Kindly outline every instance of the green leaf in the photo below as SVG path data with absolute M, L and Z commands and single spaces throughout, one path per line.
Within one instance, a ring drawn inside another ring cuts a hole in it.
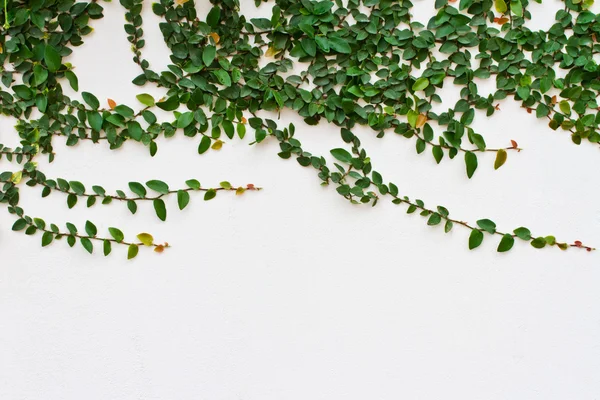
M 188 205 L 190 198 L 190 196 L 188 192 L 183 190 L 179 190 L 177 193 L 177 197 L 179 209 L 182 210 Z
M 157 217 L 163 221 L 167 220 L 166 219 L 167 215 L 165 204 L 163 200 L 161 199 L 155 199 L 154 201 L 153 199 L 153 204 Z
M 65 77 L 66 77 L 70 85 L 74 91 L 78 91 L 79 87 L 78 86 L 78 79 L 76 75 L 71 71 L 66 71 L 65 73 Z
M 424 77 L 420 77 L 422 78 L 417 79 L 412 88 L 413 91 L 418 91 L 423 90 L 429 86 L 429 79 Z
M 147 233 L 141 233 L 137 235 L 138 241 L 139 239 L 141 243 L 147 246 L 151 246 L 152 245 L 154 241 L 153 236 Z
M 512 0 L 510 1 L 511 9 L 512 13 L 519 17 L 523 17 L 523 8 L 520 0 Z
M 301 40 L 301 44 L 302 48 L 309 56 L 314 57 L 316 56 L 317 47 L 316 42 L 312 39 L 308 38 L 304 38 Z M 357 75 L 359 74 L 361 73 L 357 73 Z
M 535 248 L 540 249 L 545 247 L 547 243 L 544 237 L 538 237 L 531 241 L 531 245 Z
M 469 239 L 469 249 L 472 250 L 480 246 L 484 238 L 484 233 L 476 229 L 472 229 Z
M 135 113 L 133 109 L 125 105 L 121 104 L 117 105 L 114 109 L 115 112 L 120 115 L 125 119 L 133 118 Z
M 364 97 L 364 93 L 362 91 L 358 86 L 355 85 L 348 88 L 348 92 L 352 94 L 357 97 L 361 98 Z
M 213 71 L 213 73 L 216 77 L 219 83 L 224 86 L 227 87 L 231 86 L 231 79 L 228 72 L 220 69 L 221 70 L 217 70 Z
M 180 114 L 180 115 L 177 119 L 177 128 L 181 128 L 179 129 L 185 128 L 191 124 L 194 120 L 194 116 L 192 112 L 187 112 Z
M 426 123 L 423 127 L 423 139 L 426 141 L 432 141 L 434 138 L 434 134 L 433 130 L 430 125 L 431 124 Z
M 540 85 L 540 90 L 542 93 L 546 93 L 547 91 L 551 89 L 552 85 L 552 80 L 550 77 L 546 76 L 545 76 L 541 78 Z
M 207 201 L 212 199 L 215 197 L 216 197 L 217 192 L 213 189 L 208 189 L 210 190 L 207 190 L 204 196 L 204 200 Z
M 451 231 L 453 227 L 453 222 L 449 220 L 447 220 L 445 224 L 444 230 L 446 234 L 447 233 Z
M 76 243 L 76 237 L 71 235 L 68 235 L 67 237 L 67 241 L 68 245 L 72 248 Z
M 42 65 L 38 64 L 39 65 L 35 65 L 34 70 L 35 85 L 37 86 L 43 83 L 47 80 L 49 73 L 48 75 L 48 70 L 45 69 Z
M 108 256 L 111 253 L 112 249 L 112 245 L 110 241 L 108 240 L 104 240 L 103 243 L 103 252 L 104 256 Z
M 536 117 L 538 118 L 542 118 L 546 117 L 549 113 L 549 109 L 545 104 L 541 103 L 537 106 L 536 111 Z
M 44 233 L 42 236 L 42 247 L 44 247 L 48 245 L 52 242 L 54 238 L 54 234 L 50 232 L 44 232 Z
M 128 200 L 127 202 L 127 206 L 131 213 L 134 214 L 135 214 L 137 210 L 137 206 L 136 202 L 132 200 Z
M 238 135 L 240 139 L 243 139 L 246 133 L 246 128 L 244 124 L 240 123 L 237 124 L 237 129 Z
M 67 192 L 70 188 L 70 187 L 67 181 L 61 178 L 58 178 L 57 180 L 58 186 L 61 191 Z
M 166 11 L 165 7 L 163 6 L 159 3 L 153 3 L 152 6 L 152 11 L 157 15 L 164 15 Z
M 409 110 L 407 115 L 406 116 L 408 120 L 408 122 L 414 129 L 417 125 L 417 119 L 419 118 L 419 114 L 413 111 L 414 110 Z
M 342 38 L 334 36 L 328 38 L 328 40 L 330 47 L 331 48 L 340 53 L 345 54 L 350 54 L 351 52 L 351 48 L 347 40 L 347 39 Z
M 12 227 L 12 230 L 15 231 L 19 231 L 23 229 L 28 225 L 26 220 L 22 218 L 15 221 L 15 222 Z
M 437 213 L 432 213 L 434 214 L 431 214 L 428 220 L 427 225 L 434 226 L 434 225 L 438 225 L 441 221 L 441 215 Z
M 509 234 L 505 234 L 502 238 L 497 249 L 498 252 L 504 252 L 508 251 L 513 247 L 514 243 L 514 238 Z
M 443 149 L 439 146 L 433 146 L 432 149 L 432 153 L 437 164 L 439 164 L 441 161 L 444 155 Z
M 164 101 L 160 101 L 155 105 L 165 111 L 172 111 L 176 110 L 179 106 L 179 99 L 177 95 L 175 95 L 168 98 Z
M 47 108 L 48 102 L 48 100 L 46 96 L 42 94 L 38 94 L 37 96 L 36 94 L 36 105 L 40 112 L 45 113 Z
M 593 13 L 588 11 L 584 11 L 586 12 L 581 12 L 577 18 L 577 24 L 586 24 L 590 23 L 596 19 L 596 14 Z M 589 4 L 594 2 L 588 1 L 587 1 L 583 4 L 587 3 L 587 7 L 588 9 L 591 4 Z M 574 0 L 573 3 L 575 4 L 583 2 L 580 0 Z
M 333 156 L 334 157 L 338 160 L 345 163 L 349 163 L 351 162 L 353 157 L 352 156 L 347 150 L 341 148 L 337 148 L 330 151 Z
M 32 97 L 32 92 L 30 88 L 24 85 L 16 85 L 12 87 L 14 91 L 17 97 L 18 97 L 25 100 L 30 100 Z
M 233 139 L 233 138 L 235 134 L 235 129 L 232 122 L 228 120 L 224 120 L 222 123 L 222 126 L 226 134 L 229 139 Z
M 124 127 L 124 120 L 120 115 L 116 114 L 111 114 L 106 118 L 106 122 L 107 121 L 114 125 L 118 127 Z
M 138 245 L 134 244 L 130 244 L 128 248 L 128 252 L 127 259 L 132 259 L 136 257 L 139 251 L 139 249 Z
M 495 7 L 496 11 L 502 14 L 504 14 L 507 10 L 508 9 L 505 0 L 495 0 Z
M 201 188 L 201 185 L 199 181 L 195 179 L 190 179 L 185 182 L 188 187 L 192 189 L 197 190 Z
M 206 19 L 206 23 L 210 26 L 212 27 L 216 27 L 219 23 L 221 14 L 221 10 L 219 6 L 214 6 L 209 12 Z
M 96 236 L 97 232 L 97 228 L 96 227 L 92 222 L 88 220 L 85 224 L 85 230 L 88 235 L 92 237 Z
M 147 192 L 145 188 L 141 183 L 135 182 L 129 182 L 129 187 L 131 191 L 140 197 L 144 198 L 146 196 Z
M 112 237 L 118 242 L 122 242 L 124 239 L 124 235 L 122 231 L 118 229 L 113 227 L 109 227 L 108 230 Z
M 72 193 L 67 196 L 67 204 L 69 209 L 72 209 L 77 203 L 78 199 L 76 195 Z
M 206 45 L 203 50 L 202 55 L 202 61 L 206 67 L 210 66 L 214 60 L 216 55 L 216 50 L 215 46 L 210 45 Z
M 503 149 L 499 149 L 497 152 L 495 161 L 494 165 L 494 169 L 496 170 L 500 168 L 506 162 L 507 158 L 507 151 Z
M 34 218 L 33 220 L 35 225 L 37 228 L 42 230 L 45 229 L 46 224 L 45 221 L 39 218 Z M 68 228 L 68 225 L 67 226 Z
M 383 183 L 383 179 L 380 173 L 376 171 L 373 171 L 372 174 L 372 179 L 373 183 L 377 185 L 381 185 Z
M 168 194 L 169 192 L 169 187 L 165 182 L 158 180 L 151 180 L 146 182 L 146 186 L 151 189 L 159 193 L 164 194 Z
M 472 152 L 466 152 L 465 155 L 465 160 L 467 175 L 469 179 L 472 177 L 478 165 L 477 156 Z
M 325 37 L 321 36 L 316 36 L 315 39 L 316 43 L 321 50 L 327 53 L 330 51 L 330 42 Z
M 146 106 L 150 107 L 155 105 L 155 100 L 152 95 L 145 93 L 141 93 L 143 94 L 138 94 L 136 97 L 139 102 Z
M 326 1 L 320 1 L 311 3 L 314 5 L 313 8 L 312 13 L 315 15 L 321 15 L 325 14 L 331 10 L 334 4 L 330 1 L 324 0 Z
M 200 142 L 198 149 L 198 153 L 201 154 L 205 153 L 210 147 L 211 143 L 212 143 L 211 139 L 207 136 L 203 136 Z
M 62 62 L 62 58 L 56 49 L 50 44 L 46 44 L 44 54 L 44 60 L 50 72 L 55 72 L 59 70 L 61 66 Z
M 475 111 L 473 108 L 469 108 L 462 116 L 460 120 L 461 123 L 465 125 L 470 125 L 473 121 L 475 115 Z
M 530 230 L 524 227 L 519 227 L 521 228 L 518 228 L 513 231 L 515 235 L 519 238 L 523 240 L 528 241 L 531 239 L 531 235 Z
M 492 221 L 488 219 L 482 219 L 477 221 L 477 225 L 482 229 L 487 232 L 493 235 L 496 231 L 496 224 Z
M 220 181 L 220 187 L 224 189 L 226 189 L 228 190 L 232 188 L 232 184 L 231 186 L 230 182 L 226 181 L 222 181 L 221 183 Z
M 71 188 L 71 190 L 77 194 L 78 195 L 83 195 L 85 192 L 85 187 L 81 182 L 75 181 L 70 181 L 69 184 Z
M 93 252 L 93 245 L 90 239 L 86 238 L 81 238 L 80 241 L 85 250 L 89 252 L 91 255 Z
M 87 114 L 89 124 L 92 129 L 97 132 L 100 132 L 102 128 L 103 123 L 103 119 L 99 112 L 93 111 L 89 111 Z
M 82 92 L 82 97 L 85 102 L 93 109 L 98 109 L 100 105 L 100 104 L 97 98 L 92 94 L 88 92 Z
M 420 154 L 424 151 L 425 151 L 426 146 L 426 142 L 420 138 L 419 137 L 416 141 L 415 146 L 416 144 L 416 151 L 419 155 Z
M 569 116 L 571 113 L 571 107 L 569 102 L 565 100 L 561 100 L 563 101 L 559 102 L 559 107 L 562 112 L 566 115 Z
M 130 137 L 133 139 L 137 141 L 141 141 L 144 132 L 140 124 L 136 121 L 129 121 L 127 124 L 127 131 Z

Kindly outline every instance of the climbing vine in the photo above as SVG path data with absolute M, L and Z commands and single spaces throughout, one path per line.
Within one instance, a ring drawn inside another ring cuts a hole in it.
M 159 220 L 168 218 L 164 198 L 176 195 L 179 208 L 184 209 L 195 195 L 211 201 L 220 192 L 242 193 L 261 189 L 251 184 L 237 186 L 225 181 L 214 187 L 204 187 L 194 178 L 175 190 L 164 181 L 130 182 L 126 191 L 90 186 L 65 178 L 49 178 L 39 168 L 35 158 L 44 156 L 54 160 L 53 138 L 63 136 L 70 147 L 83 140 L 116 150 L 129 140 L 147 148 L 151 157 L 158 151 L 156 139 L 181 134 L 198 139 L 198 154 L 220 150 L 226 142 L 254 134 L 253 145 L 270 139 L 279 142 L 281 159 L 295 159 L 300 166 L 314 169 L 322 185 L 329 185 L 352 204 L 375 204 L 386 199 L 424 217 L 429 226 L 441 225 L 447 233 L 457 226 L 470 230 L 468 247 L 475 250 L 487 236 L 499 237 L 497 252 L 509 251 L 517 238 L 537 248 L 556 246 L 563 250 L 572 247 L 594 250 L 578 241 L 571 243 L 557 240 L 553 235 L 535 235 L 526 227 L 501 232 L 490 218 L 469 223 L 455 217 L 444 206 L 428 206 L 421 200 L 408 197 L 393 183 L 384 179 L 354 131 L 358 125 L 370 127 L 378 139 L 388 134 L 402 135 L 420 154 L 430 153 L 438 165 L 445 158 L 462 160 L 469 180 L 483 162 L 496 170 L 522 149 L 509 138 L 500 146 L 489 147 L 484 133 L 473 129 L 474 119 L 493 115 L 507 97 L 576 145 L 600 146 L 598 93 L 600 89 L 600 70 L 597 63 L 600 17 L 589 10 L 594 0 L 566 0 L 549 31 L 533 31 L 527 28 L 530 0 L 431 0 L 437 14 L 425 26 L 411 18 L 412 3 L 407 0 L 282 0 L 254 2 L 268 13 L 267 18 L 248 19 L 240 13 L 239 0 L 203 0 L 196 4 L 189 0 L 164 0 L 150 5 L 139 0 L 120 0 L 126 19 L 124 30 L 140 72 L 132 82 L 141 87 L 153 85 L 167 89 L 166 97 L 157 100 L 145 92 L 136 96 L 140 104 L 124 105 L 107 98 L 105 103 L 81 87 L 68 57 L 92 30 L 93 20 L 104 17 L 100 1 L 78 2 L 71 0 L 4 0 L 0 41 L 0 79 L 6 90 L 0 90 L 0 113 L 16 119 L 15 131 L 22 145 L 13 149 L 0 144 L 0 158 L 13 166 L 0 174 L 0 201 L 16 219 L 11 229 L 31 235 L 41 233 L 42 247 L 64 237 L 71 247 L 78 243 L 91 253 L 98 244 L 108 256 L 114 244 L 128 246 L 128 258 L 134 258 L 143 245 L 161 253 L 168 244 L 155 243 L 153 236 L 145 232 L 128 241 L 120 228 L 111 227 L 103 236 L 89 220 L 81 230 L 68 221 L 63 228 L 27 214 L 19 205 L 20 185 L 39 186 L 43 198 L 56 191 L 65 196 L 67 206 L 122 203 L 135 215 L 139 202 L 151 202 Z M 295 111 L 309 126 L 327 122 L 340 128 L 340 145 L 324 155 L 310 153 L 298 140 L 294 125 L 282 125 L 277 114 L 286 108 Z M 155 71 L 143 55 L 145 43 L 141 9 L 147 6 L 161 19 L 159 28 L 171 53 L 167 71 Z M 451 84 L 460 91 L 460 99 L 442 112 L 433 112 L 433 105 L 443 103 L 438 89 Z M 492 95 L 479 94 L 477 79 L 494 79 L 496 87 Z M 158 121 L 156 109 L 172 113 L 171 121 Z M 73 100 L 62 92 L 66 84 L 80 95 Z

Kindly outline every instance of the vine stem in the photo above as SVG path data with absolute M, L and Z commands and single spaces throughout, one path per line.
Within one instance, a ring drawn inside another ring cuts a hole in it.
M 474 226 L 470 225 L 469 223 L 451 218 L 443 215 L 438 212 L 431 210 L 405 199 L 398 196 L 395 196 L 390 193 L 393 198 L 399 202 L 407 204 L 425 212 L 438 214 L 443 220 L 452 222 L 456 224 L 461 225 L 471 230 L 477 230 L 483 232 L 489 232 Z M 596 249 L 582 244 L 578 242 L 572 244 L 568 244 L 569 247 L 573 247 L 580 248 L 590 251 L 596 250 Z M 514 234 L 503 233 L 495 230 L 494 234 L 502 236 L 509 235 L 514 238 L 518 237 Z M 536 237 L 535 235 L 531 235 L 532 238 Z
M 466 149 L 462 147 L 455 147 L 447 145 L 437 145 L 430 141 L 425 140 L 416 130 L 413 130 L 413 134 L 418 138 L 422 140 L 426 143 L 431 146 L 438 146 L 449 150 L 451 149 L 455 149 L 462 152 L 497 152 L 501 150 L 511 151 L 512 150 L 519 152 L 523 150 L 517 147 L 495 148 L 486 148 L 482 150 L 477 148 L 472 150 Z
M 254 190 L 259 191 L 263 189 L 259 187 L 249 186 L 245 188 L 240 186 L 238 187 L 225 188 L 221 187 L 217 188 L 197 188 L 199 189 L 188 188 L 176 190 L 170 190 L 167 192 L 154 197 L 121 197 L 113 195 L 104 195 L 84 193 L 79 194 L 70 190 L 64 190 L 58 187 L 53 187 L 44 182 L 38 180 L 34 180 L 39 184 L 52 190 L 55 190 L 63 193 L 70 194 L 81 197 L 94 197 L 109 198 L 120 201 L 151 201 L 159 199 L 169 195 L 178 193 L 180 190 L 186 192 L 191 192 L 196 191 L 201 192 L 216 191 L 214 192 L 223 191 L 236 191 L 240 189 L 249 190 Z
M 33 223 L 27 222 L 27 226 L 31 226 L 40 231 L 51 234 L 55 236 L 66 237 L 70 236 L 75 237 L 79 239 L 86 239 L 104 242 L 107 241 L 128 246 L 132 245 L 141 246 L 148 246 L 142 242 L 134 243 L 135 242 L 118 241 L 115 239 L 84 235 L 80 235 L 76 233 L 66 232 L 55 232 L 51 230 L 45 228 L 41 229 Z M 149 247 L 160 247 L 158 246 L 166 247 L 170 247 L 170 245 L 152 243 Z
M 27 156 L 31 157 L 36 155 L 37 153 L 30 152 L 16 151 L 1 150 L 0 153 L 0 154 L 17 156 L 20 155 Z
M 513 238 L 519 237 L 515 234 L 504 233 L 496 230 L 491 232 L 476 226 L 472 225 L 467 222 L 451 218 L 448 213 L 442 213 L 425 207 L 423 203 L 418 200 L 414 203 L 406 197 L 401 197 L 397 194 L 393 194 L 388 190 L 382 192 L 378 185 L 374 183 L 370 177 L 366 174 L 363 174 L 365 178 L 370 180 L 369 186 L 373 185 L 380 190 L 381 195 L 385 195 L 389 194 L 393 199 L 394 204 L 399 204 L 403 203 L 409 205 L 409 207 L 414 207 L 414 210 L 420 210 L 428 215 L 436 214 L 443 220 L 465 227 L 471 231 L 487 232 L 491 234 L 502 236 L 509 236 Z M 563 244 L 569 247 L 573 247 L 587 250 L 589 252 L 596 249 L 592 247 L 583 245 L 579 240 L 574 243 L 570 244 L 565 243 Z M 357 154 L 365 151 L 363 147 L 355 143 L 353 147 L 353 152 Z M 352 169 L 352 164 L 350 164 L 348 170 L 341 178 L 340 182 L 344 182 L 349 173 Z M 278 141 L 283 142 L 287 142 L 287 139 L 280 139 L 277 134 L 271 133 L 270 136 L 275 136 Z M 353 200 L 352 194 L 350 194 L 343 196 L 349 200 Z M 530 242 L 537 236 L 530 234 L 530 238 L 525 241 Z M 375 199 L 374 206 L 380 197 L 373 193 Z M 266 127 L 264 123 L 261 124 Z M 302 153 L 305 152 L 301 149 Z

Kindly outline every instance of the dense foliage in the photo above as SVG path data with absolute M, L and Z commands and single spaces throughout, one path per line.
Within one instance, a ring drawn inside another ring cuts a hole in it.
M 588 11 L 594 0 L 566 0 L 548 32 L 527 29 L 529 0 L 431 0 L 438 13 L 425 26 L 411 19 L 412 2 L 405 0 L 279 0 L 255 4 L 269 11 L 269 18 L 247 19 L 239 13 L 239 0 L 213 0 L 196 5 L 188 0 L 165 0 L 152 4 L 152 11 L 163 19 L 159 27 L 171 52 L 168 71 L 154 71 L 143 55 L 144 41 L 141 0 L 120 0 L 126 14 L 125 32 L 141 74 L 132 80 L 137 86 L 156 85 L 168 89 L 166 98 L 156 99 L 145 93 L 138 95 L 139 105 L 117 104 L 109 99 L 105 108 L 97 97 L 81 88 L 81 100 L 70 99 L 63 92 L 64 84 L 79 92 L 78 78 L 67 58 L 91 31 L 92 20 L 102 18 L 103 9 L 98 1 L 76 3 L 72 0 L 5 1 L 0 21 L 4 22 L 0 37 L 0 80 L 7 90 L 0 90 L 0 112 L 17 119 L 16 129 L 22 146 L 13 150 L 0 144 L 0 157 L 18 166 L 0 174 L 0 200 L 17 219 L 11 229 L 31 235 L 41 232 L 43 247 L 64 236 L 72 247 L 78 242 L 91 254 L 95 242 L 102 242 L 104 254 L 110 253 L 112 244 L 128 245 L 128 258 L 136 257 L 140 245 L 153 246 L 159 253 L 167 244 L 156 244 L 146 232 L 127 242 L 121 229 L 110 228 L 107 236 L 99 235 L 95 225 L 88 221 L 83 230 L 68 222 L 65 229 L 26 214 L 19 204 L 19 185 L 41 186 L 43 198 L 55 190 L 64 194 L 69 208 L 84 200 L 89 208 L 98 203 L 122 202 L 135 214 L 138 202 L 151 201 L 159 219 L 166 220 L 165 196 L 176 195 L 180 210 L 188 206 L 191 192 L 202 192 L 205 200 L 213 199 L 219 191 L 234 191 L 237 195 L 256 188 L 252 185 L 237 187 L 223 181 L 218 188 L 205 188 L 196 180 L 187 180 L 185 188 L 173 189 L 160 180 L 129 183 L 129 194 L 121 190 L 111 191 L 62 178 L 48 179 L 33 159 L 42 155 L 54 159 L 52 141 L 55 136 L 66 136 L 69 147 L 85 139 L 117 150 L 126 141 L 137 141 L 153 155 L 158 151 L 156 139 L 181 134 L 198 138 L 198 154 L 220 149 L 225 141 L 244 137 L 250 128 L 257 144 L 268 139 L 279 141 L 281 159 L 295 158 L 301 166 L 314 169 L 323 185 L 331 185 L 349 202 L 375 204 L 385 198 L 425 217 L 428 225 L 442 225 L 447 233 L 457 224 L 469 230 L 469 249 L 477 248 L 487 235 L 499 236 L 498 252 L 509 251 L 517 238 L 539 249 L 546 246 L 590 248 L 577 241 L 569 245 L 550 236 L 537 236 L 524 227 L 501 233 L 490 218 L 470 223 L 452 217 L 446 207 L 427 207 L 422 200 L 407 198 L 394 183 L 383 179 L 353 130 L 358 124 L 370 127 L 379 139 L 392 132 L 413 142 L 418 153 L 430 152 L 438 165 L 445 158 L 463 158 L 468 179 L 472 177 L 483 159 L 498 169 L 506 162 L 510 151 L 520 151 L 516 142 L 507 140 L 506 148 L 487 148 L 485 133 L 472 129 L 473 119 L 496 113 L 499 101 L 512 96 L 530 115 L 546 121 L 551 130 L 563 132 L 574 144 L 600 145 L 600 111 L 596 100 L 600 86 L 600 70 L 594 58 L 599 50 L 600 16 Z M 282 126 L 274 116 L 282 109 L 293 109 L 310 125 L 329 123 L 340 127 L 341 146 L 330 151 L 334 164 L 329 164 L 324 156 L 312 154 L 296 138 L 294 125 Z M 443 113 L 432 112 L 432 104 L 442 102 L 437 91 L 445 85 L 454 85 L 460 92 L 460 99 Z M 496 89 L 492 95 L 480 95 L 474 78 L 495 79 Z M 173 113 L 173 121 L 157 121 L 156 108 Z M 210 10 L 205 19 L 198 17 L 196 8 Z

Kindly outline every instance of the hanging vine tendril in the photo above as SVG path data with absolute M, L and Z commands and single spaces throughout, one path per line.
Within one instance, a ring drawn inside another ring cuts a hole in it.
M 128 183 L 131 195 L 120 189 L 110 192 L 98 185 L 90 190 L 81 182 L 60 178 L 47 178 L 34 160 L 45 154 L 51 162 L 56 155 L 51 144 L 56 136 L 65 136 L 69 147 L 83 139 L 118 150 L 126 140 L 140 143 L 153 157 L 159 149 L 155 139 L 180 134 L 198 138 L 198 154 L 220 150 L 227 141 L 244 138 L 249 128 L 254 134 L 254 145 L 269 139 L 279 141 L 281 159 L 295 158 L 301 166 L 314 169 L 323 185 L 333 185 L 338 193 L 353 204 L 375 204 L 386 199 L 426 218 L 428 226 L 442 225 L 446 233 L 458 225 L 470 231 L 468 247 L 475 250 L 487 235 L 499 237 L 498 252 L 509 251 L 517 238 L 537 248 L 556 246 L 563 250 L 572 247 L 594 250 L 578 241 L 563 242 L 550 235 L 535 236 L 525 226 L 502 232 L 490 218 L 470 223 L 454 217 L 444 206 L 427 207 L 423 201 L 405 196 L 396 184 L 383 179 L 355 132 L 358 125 L 370 127 L 379 139 L 390 133 L 402 136 L 415 146 L 417 153 L 430 152 L 438 165 L 445 158 L 463 158 L 468 179 L 474 176 L 481 159 L 498 169 L 507 162 L 509 153 L 521 151 L 517 143 L 509 138 L 489 148 L 484 133 L 473 129 L 474 118 L 488 117 L 500 110 L 499 102 L 508 97 L 520 103 L 524 111 L 546 122 L 549 128 L 569 136 L 573 144 L 600 144 L 598 95 L 600 79 L 597 61 L 600 17 L 589 10 L 594 0 L 566 0 L 550 30 L 533 32 L 525 24 L 531 17 L 528 0 L 435 0 L 436 15 L 425 26 L 411 18 L 412 2 L 405 0 L 298 0 L 254 1 L 269 15 L 248 20 L 241 14 L 238 0 L 212 0 L 213 6 L 198 4 L 199 8 L 211 10 L 201 19 L 192 0 L 165 0 L 152 4 L 152 11 L 162 19 L 159 28 L 172 55 L 166 71 L 154 71 L 141 52 L 145 46 L 141 0 L 120 0 L 126 16 L 125 32 L 141 74 L 132 80 L 137 86 L 154 85 L 168 89 L 165 97 L 157 100 L 145 92 L 137 95 L 140 105 L 130 106 L 107 99 L 105 108 L 94 94 L 81 90 L 81 100 L 71 99 L 62 92 L 63 84 L 79 93 L 79 82 L 67 58 L 91 31 L 90 21 L 104 17 L 98 0 L 86 4 L 65 0 L 5 1 L 0 46 L 0 76 L 6 90 L 0 91 L 0 113 L 18 119 L 15 128 L 22 146 L 12 149 L 0 144 L 0 157 L 16 167 L 0 174 L 0 200 L 17 219 L 11 229 L 31 235 L 41 232 L 43 247 L 64 236 L 71 247 L 79 243 L 92 254 L 95 242 L 102 242 L 104 255 L 110 254 L 113 244 L 128 246 L 128 258 L 136 257 L 140 246 L 148 246 L 161 253 L 168 244 L 156 244 L 151 234 L 143 233 L 128 242 L 120 229 L 111 227 L 107 236 L 98 235 L 96 226 L 88 220 L 82 233 L 70 222 L 65 229 L 30 216 L 19 206 L 19 185 L 40 186 L 42 197 L 61 191 L 70 209 L 82 199 L 89 208 L 96 204 L 123 203 L 135 214 L 139 202 L 151 202 L 158 218 L 166 220 L 165 196 L 177 196 L 179 208 L 184 209 L 196 191 L 209 201 L 222 191 L 238 194 L 257 189 L 253 184 L 238 186 L 222 181 L 218 187 L 205 187 L 193 178 L 178 190 L 159 180 Z M 308 152 L 298 140 L 294 124 L 283 126 L 277 117 L 284 108 L 297 112 L 308 125 L 333 124 L 340 128 L 341 142 L 326 157 Z M 460 99 L 444 112 L 434 112 L 434 104 L 443 104 L 438 90 L 449 84 L 460 90 Z M 492 95 L 480 95 L 476 79 L 494 79 L 497 87 Z M 174 121 L 158 121 L 156 108 L 173 113 Z M 561 79 L 558 69 L 567 74 Z

